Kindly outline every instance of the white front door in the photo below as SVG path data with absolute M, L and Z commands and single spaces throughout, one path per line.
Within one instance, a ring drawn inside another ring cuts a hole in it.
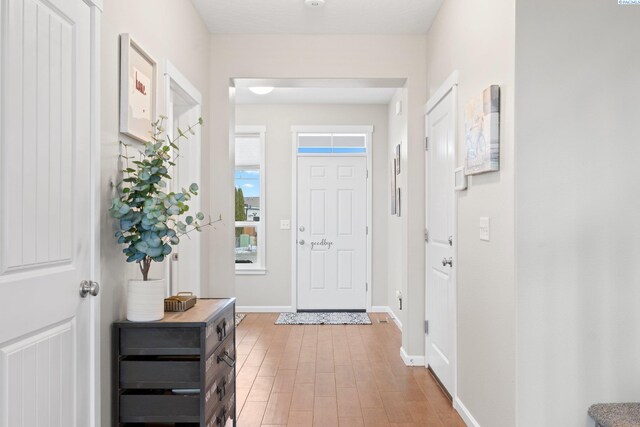
M 298 161 L 297 212 L 297 293 L 298 297 L 297 306 L 298 310 L 366 310 L 367 244 L 367 188 L 366 181 L 367 157 L 340 157 L 300 156 Z
M 91 39 L 91 7 L 81 0 L 2 0 L 1 14 L 2 40 L 0 163 L 0 332 L 0 427 L 56 426 L 61 427 L 88 427 L 96 425 L 99 364 L 97 326 L 99 299 L 93 296 L 81 297 L 79 291 L 81 280 L 95 280 L 98 259 L 94 239 L 98 229 L 95 209 L 92 166 L 97 155 L 92 149 L 92 99 Z
M 453 185 L 455 153 L 455 110 L 453 106 L 454 91 L 449 91 L 427 114 L 427 131 L 429 146 L 427 153 L 427 220 L 428 238 L 426 252 L 427 256 L 426 291 L 426 315 L 428 323 L 427 346 L 426 351 L 428 364 L 449 393 L 453 395 L 454 369 L 454 324 L 455 302 L 455 283 L 452 279 L 452 267 L 455 262 L 453 249 L 454 239 L 454 214 L 453 203 L 454 192 Z

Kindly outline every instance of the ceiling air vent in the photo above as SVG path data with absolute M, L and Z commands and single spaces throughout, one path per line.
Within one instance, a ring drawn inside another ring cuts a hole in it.
M 313 8 L 320 8 L 324 6 L 325 2 L 325 0 L 305 0 L 305 3 L 308 7 Z

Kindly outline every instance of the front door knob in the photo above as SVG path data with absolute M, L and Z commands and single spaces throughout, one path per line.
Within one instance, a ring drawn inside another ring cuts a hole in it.
M 442 261 L 442 265 L 445 266 L 450 265 L 448 266 L 452 267 L 452 259 L 450 256 L 447 260 L 447 258 L 443 258 Z
M 98 283 L 93 281 L 91 281 L 83 280 L 80 285 L 80 289 L 79 293 L 82 298 L 86 298 L 87 296 L 88 295 L 97 296 L 99 293 L 100 288 Z
M 298 242 L 300 245 L 304 245 L 305 244 L 305 240 L 303 239 L 302 239 Z

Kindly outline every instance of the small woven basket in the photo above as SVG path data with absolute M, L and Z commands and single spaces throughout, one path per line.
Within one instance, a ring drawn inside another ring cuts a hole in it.
M 192 292 L 179 292 L 176 296 L 172 296 L 164 299 L 164 306 L 165 312 L 182 312 L 186 311 L 191 308 L 196 304 L 197 298 Z

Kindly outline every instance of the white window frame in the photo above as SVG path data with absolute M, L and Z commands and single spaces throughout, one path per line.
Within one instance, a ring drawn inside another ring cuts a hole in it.
M 256 222 L 248 221 L 238 221 L 234 222 L 234 228 L 240 226 L 256 226 L 259 237 L 258 242 L 258 263 L 254 264 L 235 264 L 235 275 L 263 275 L 267 273 L 266 264 L 266 201 L 265 197 L 266 179 L 266 161 L 265 142 L 266 126 L 236 126 L 235 131 L 235 136 L 258 136 L 260 140 L 260 220 L 257 225 Z M 234 177 L 236 167 L 234 161 Z M 234 188 L 235 186 L 235 177 L 234 179 Z

